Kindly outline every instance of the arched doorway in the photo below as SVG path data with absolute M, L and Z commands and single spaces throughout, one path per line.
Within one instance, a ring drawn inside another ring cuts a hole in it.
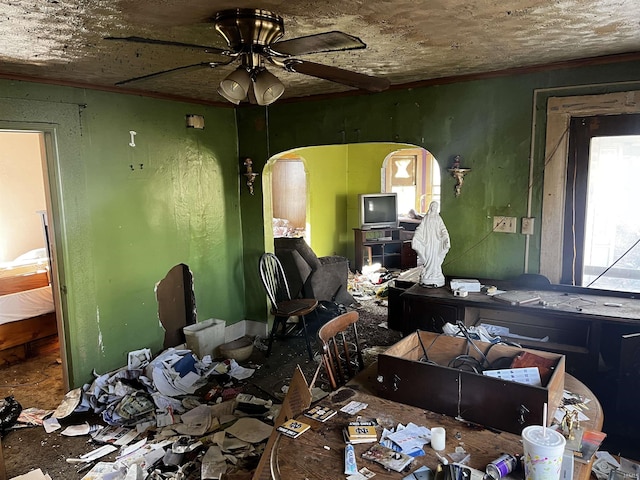
M 385 163 L 394 154 L 410 154 L 416 157 L 416 181 L 413 204 L 417 213 L 424 211 L 419 205 L 424 204 L 425 212 L 431 199 L 439 199 L 440 189 L 440 168 L 435 158 L 426 150 L 415 145 L 391 143 L 362 143 L 357 144 L 302 147 L 275 155 L 267 162 L 262 173 L 265 251 L 273 251 L 273 240 L 274 236 L 273 219 L 279 217 L 273 209 L 279 195 L 287 205 L 294 204 L 297 209 L 305 212 L 304 230 L 295 231 L 301 224 L 293 225 L 294 234 L 304 237 L 318 256 L 339 255 L 355 261 L 353 228 L 359 228 L 358 194 L 384 192 L 385 184 Z M 282 191 L 295 193 L 281 195 L 277 190 L 282 182 L 274 182 L 274 172 L 280 162 L 284 165 L 291 161 L 298 162 L 300 180 L 297 186 L 284 185 Z

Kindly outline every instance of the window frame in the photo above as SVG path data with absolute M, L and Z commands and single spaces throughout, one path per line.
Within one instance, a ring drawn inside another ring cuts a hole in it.
M 602 115 L 613 115 L 631 113 L 640 113 L 640 92 L 635 90 L 608 94 L 559 97 L 549 97 L 547 104 L 545 153 L 543 158 L 546 164 L 544 174 L 541 226 L 540 271 L 553 283 L 560 283 L 562 272 L 564 225 L 566 194 L 567 163 L 569 152 L 569 130 L 572 117 L 580 117 Z

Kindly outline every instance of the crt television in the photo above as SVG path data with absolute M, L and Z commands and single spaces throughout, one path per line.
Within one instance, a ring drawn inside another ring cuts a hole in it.
M 373 193 L 371 194 L 359 194 L 359 208 L 361 229 L 368 229 L 398 227 L 397 201 L 397 197 L 396 193 Z

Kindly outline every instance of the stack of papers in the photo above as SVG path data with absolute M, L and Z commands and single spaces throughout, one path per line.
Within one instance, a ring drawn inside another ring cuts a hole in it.
M 450 284 L 451 290 L 464 290 L 471 293 L 480 292 L 481 290 L 481 285 L 479 281 L 475 279 L 451 279 Z
M 384 429 L 380 443 L 398 452 L 404 453 L 410 456 L 420 456 L 424 454 L 422 448 L 424 444 L 430 443 L 431 439 L 431 432 L 429 428 L 412 423 L 405 425 L 400 424 L 392 431 Z

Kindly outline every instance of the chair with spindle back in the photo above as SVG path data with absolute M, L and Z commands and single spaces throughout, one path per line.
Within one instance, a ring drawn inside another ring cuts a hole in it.
M 332 389 L 336 389 L 343 385 L 359 371 L 363 370 L 364 364 L 357 329 L 359 314 L 355 311 L 349 311 L 330 320 L 319 329 L 318 336 L 322 346 L 322 361 Z M 346 333 L 352 330 L 353 341 L 348 341 Z
M 307 329 L 306 316 L 317 308 L 319 302 L 315 299 L 302 298 L 292 299 L 283 267 L 277 257 L 272 253 L 267 252 L 262 255 L 259 262 L 259 270 L 262 283 L 270 300 L 272 307 L 271 312 L 274 316 L 274 320 L 270 335 L 266 356 L 270 355 L 274 338 L 280 326 L 283 334 L 287 333 L 288 319 L 295 316 L 300 318 L 309 356 L 312 361 L 313 357 Z

